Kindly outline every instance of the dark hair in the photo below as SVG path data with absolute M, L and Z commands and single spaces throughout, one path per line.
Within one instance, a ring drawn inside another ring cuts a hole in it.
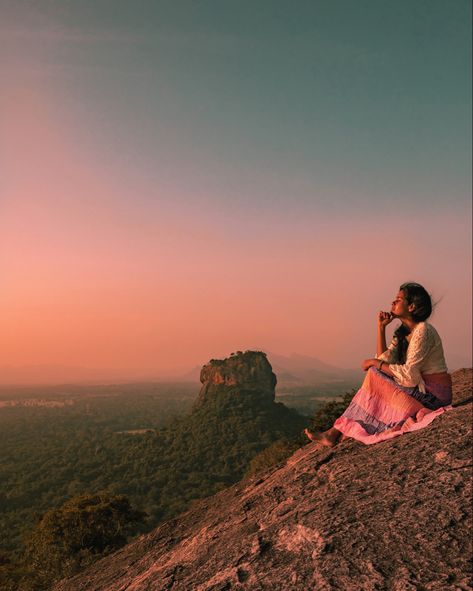
M 408 282 L 401 285 L 399 290 L 403 292 L 408 304 L 414 304 L 415 308 L 412 313 L 412 317 L 415 322 L 421 322 L 427 320 L 430 316 L 432 312 L 432 300 L 430 295 L 424 287 L 418 283 Z M 405 363 L 407 352 L 408 343 L 406 337 L 409 333 L 408 329 L 402 324 L 393 334 L 398 339 L 397 351 L 398 363 Z

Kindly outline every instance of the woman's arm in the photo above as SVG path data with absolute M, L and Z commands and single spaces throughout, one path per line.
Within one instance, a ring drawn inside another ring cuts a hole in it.
M 382 371 L 392 376 L 388 363 L 391 360 L 396 344 L 394 339 L 388 350 L 386 339 L 386 326 L 392 322 L 393 318 L 392 313 L 380 311 L 378 314 L 377 348 L 377 358 L 367 359 L 362 362 L 362 369 L 366 371 L 373 366 L 378 368 L 383 367 Z
M 377 350 L 376 354 L 379 356 L 386 351 L 387 348 L 385 332 L 385 326 L 381 325 L 378 322 L 377 344 Z
M 386 374 L 392 376 L 394 375 L 389 365 L 386 361 L 378 359 L 372 358 L 374 359 L 367 359 L 362 362 L 362 370 L 367 371 L 370 367 L 374 367 Z
M 387 348 L 386 339 L 386 327 L 393 319 L 391 313 L 387 312 L 380 311 L 378 314 L 378 319 L 377 342 L 377 356 L 381 355 L 385 352 Z

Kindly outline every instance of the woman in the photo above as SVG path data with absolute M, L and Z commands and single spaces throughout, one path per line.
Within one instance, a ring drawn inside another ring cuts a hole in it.
M 324 446 L 332 446 L 345 436 L 354 438 L 366 444 L 376 443 L 426 426 L 452 402 L 452 385 L 450 376 L 447 371 L 441 339 L 433 326 L 426 322 L 433 310 L 430 296 L 424 287 L 416 283 L 406 283 L 400 286 L 398 293 L 392 304 L 391 313 L 380 311 L 378 317 L 377 356 L 372 359 L 366 359 L 361 366 L 368 373 L 361 387 L 346 410 L 335 422 L 332 428 L 322 433 L 315 434 L 306 429 L 305 434 L 312 440 Z M 395 332 L 391 344 L 386 347 L 385 327 L 394 319 L 398 319 L 402 322 Z

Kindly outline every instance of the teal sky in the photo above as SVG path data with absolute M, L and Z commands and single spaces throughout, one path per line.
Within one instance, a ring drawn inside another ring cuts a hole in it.
M 294 286 L 271 312 L 268 324 L 282 318 L 288 309 L 301 311 L 276 334 L 235 328 L 235 347 L 216 331 L 203 346 L 203 326 L 188 333 L 188 363 L 226 351 L 257 345 L 283 353 L 293 351 L 325 357 L 302 336 L 314 302 L 313 328 L 334 311 L 327 300 L 304 300 L 308 294 L 333 289 L 337 307 L 355 278 L 367 273 L 380 284 L 366 305 L 376 308 L 406 279 L 424 280 L 446 303 L 441 321 L 452 334 L 447 339 L 458 356 L 471 355 L 471 331 L 462 320 L 471 320 L 471 6 L 470 0 L 330 0 L 294 1 L 119 0 L 27 1 L 0 0 L 0 62 L 5 130 L 3 218 L 13 237 L 4 239 L 4 276 L 21 250 L 26 274 L 32 263 L 14 235 L 28 206 L 44 217 L 37 243 L 44 245 L 55 236 L 65 275 L 79 259 L 98 265 L 104 234 L 119 253 L 128 244 L 128 254 L 108 263 L 118 277 L 140 267 L 170 269 L 150 288 L 150 279 L 136 278 L 143 292 L 176 294 L 187 281 L 190 300 L 201 289 L 194 281 L 210 282 L 229 264 L 240 296 L 264 315 L 270 294 L 263 285 L 280 286 L 286 279 Z M 342 344 L 341 329 L 326 353 L 326 360 L 336 362 L 342 350 L 345 366 L 355 364 L 359 348 Z M 236 306 L 230 295 L 221 293 L 218 323 L 225 324 L 225 306 Z M 92 211 L 103 212 L 104 226 L 91 228 L 84 219 Z M 356 321 L 347 320 L 349 330 L 363 332 L 368 311 Z M 54 249 L 52 244 L 34 259 L 46 267 Z M 453 328 L 448 320 L 448 306 L 456 306 L 461 315 Z M 178 322 L 193 318 L 182 299 Z M 88 360 L 72 353 L 63 362 L 88 364 Z M 83 276 L 84 286 L 97 280 L 90 268 Z M 38 189 L 33 197 L 24 177 L 24 170 Z M 266 258 L 255 263 L 255 250 L 264 249 Z M 77 246 L 87 226 L 87 248 Z M 18 302 L 17 292 L 12 288 L 11 301 Z M 112 364 L 112 352 L 102 363 Z M 12 364 L 20 358 L 12 352 Z
M 86 122 L 83 141 L 90 141 L 112 167 L 128 167 L 151 182 L 159 173 L 161 182 L 174 181 L 176 161 L 198 193 L 218 193 L 220 199 L 252 208 L 265 207 L 338 210 L 344 197 L 344 205 L 358 215 L 375 205 L 394 212 L 398 207 L 443 208 L 448 197 L 449 208 L 464 208 L 469 199 L 471 147 L 471 57 L 470 48 L 471 3 L 465 0 L 347 1 L 183 1 L 84 1 L 76 2 L 35 2 L 15 25 L 32 36 L 31 43 L 41 43 L 53 77 L 61 78 L 58 100 L 63 116 Z

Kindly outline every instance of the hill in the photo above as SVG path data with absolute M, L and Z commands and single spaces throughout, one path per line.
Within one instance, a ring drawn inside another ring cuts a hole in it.
M 142 591 L 146 589 L 182 591 L 305 590 L 404 590 L 437 591 L 471 589 L 470 569 L 472 512 L 471 507 L 471 452 L 472 436 L 471 413 L 471 370 L 458 370 L 453 376 L 456 407 L 439 417 L 425 429 L 374 446 L 365 446 L 353 440 L 346 440 L 334 449 L 321 451 L 312 443 L 297 451 L 286 463 L 254 479 L 241 482 L 198 504 L 185 514 L 166 523 L 97 563 L 79 575 L 58 585 L 55 591 Z

